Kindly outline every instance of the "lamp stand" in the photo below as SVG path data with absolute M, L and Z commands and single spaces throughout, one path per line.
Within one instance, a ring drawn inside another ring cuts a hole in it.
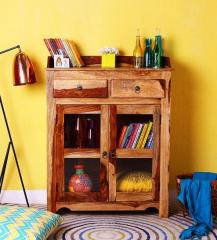
M 11 148 L 12 148 L 12 150 L 15 160 L 18 172 L 22 187 L 26 202 L 26 203 L 29 208 L 29 204 L 26 192 L 23 181 L 21 173 L 19 166 L 15 149 L 12 137 L 10 131 L 10 130 L 7 119 L 3 104 L 1 96 L 0 97 L 0 104 L 4 119 L 7 130 L 8 135 L 9 139 L 7 150 L 5 156 L 4 161 L 1 172 L 0 179 L 0 195 L 1 193 L 2 187 L 4 178 L 7 165 L 9 153 Z

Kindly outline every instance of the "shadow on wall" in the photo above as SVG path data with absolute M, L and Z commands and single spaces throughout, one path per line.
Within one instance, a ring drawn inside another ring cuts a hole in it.
M 194 72 L 183 62 L 179 62 L 175 59 L 176 60 L 172 60 L 172 66 L 174 70 L 172 74 L 171 99 L 171 125 L 170 132 L 171 136 L 170 165 L 170 188 L 175 189 L 176 180 L 175 182 L 176 175 L 181 174 L 187 173 L 192 171 L 194 162 L 193 156 L 194 146 L 194 140 L 192 136 L 194 110 L 192 107 L 194 104 L 195 99 L 192 96 L 192 89 L 194 89 L 196 83 L 196 79 L 194 77 Z

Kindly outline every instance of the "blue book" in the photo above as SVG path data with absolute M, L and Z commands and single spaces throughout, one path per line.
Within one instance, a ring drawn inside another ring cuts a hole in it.
M 153 127 L 151 131 L 152 132 L 150 132 L 146 143 L 145 148 L 150 148 L 151 142 L 153 138 Z

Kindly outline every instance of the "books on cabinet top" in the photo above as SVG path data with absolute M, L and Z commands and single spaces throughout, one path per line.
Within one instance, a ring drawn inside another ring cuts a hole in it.
M 54 58 L 54 55 L 59 55 L 64 56 L 64 57 L 69 59 L 71 68 L 72 67 L 80 67 L 84 66 L 84 63 L 79 53 L 78 49 L 76 45 L 73 41 L 71 41 L 64 39 L 55 38 L 55 39 L 50 38 L 48 39 L 44 39 L 45 44 L 51 56 Z

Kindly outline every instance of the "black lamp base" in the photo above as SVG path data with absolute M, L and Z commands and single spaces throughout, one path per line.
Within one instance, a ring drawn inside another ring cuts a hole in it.
M 9 153 L 10 153 L 10 149 L 12 148 L 13 156 L 14 154 L 15 161 L 17 168 L 18 172 L 22 187 L 26 202 L 26 203 L 29 208 L 29 204 L 26 192 L 23 181 L 21 173 L 19 166 L 15 149 L 14 145 L 10 131 L 6 115 L 3 104 L 1 96 L 0 97 L 0 104 L 4 119 L 7 130 L 8 136 L 9 137 L 9 141 L 3 164 L 0 177 L 0 195 L 1 193 L 2 187 L 4 178 L 7 165 Z

